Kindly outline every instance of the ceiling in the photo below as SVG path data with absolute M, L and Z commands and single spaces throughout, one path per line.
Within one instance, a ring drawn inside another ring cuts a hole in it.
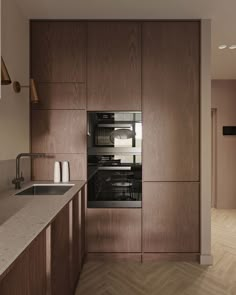
M 201 19 L 212 19 L 212 78 L 217 79 L 236 79 L 236 50 L 219 50 L 218 46 L 222 44 L 232 45 L 236 43 L 236 19 L 235 15 L 236 7 L 236 0 L 142 0 L 15 0 L 22 11 L 28 19 Z

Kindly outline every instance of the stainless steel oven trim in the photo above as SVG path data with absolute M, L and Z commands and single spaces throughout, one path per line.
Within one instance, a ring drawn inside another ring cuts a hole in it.
M 106 124 L 102 123 L 104 124 L 98 124 L 97 127 L 110 128 L 129 128 L 133 126 L 131 124 L 127 124 L 123 123 L 125 124 L 119 123 L 110 124 Z
M 129 171 L 131 170 L 131 166 L 127 166 L 121 167 L 123 166 L 107 166 L 105 167 L 99 167 L 98 170 L 103 171 L 111 170 L 114 171 L 121 171 L 119 170 L 125 171 Z
M 140 155 L 141 153 L 141 147 L 133 147 L 135 148 L 129 147 L 93 147 L 88 149 L 88 155 L 106 155 L 111 154 L 109 155 L 119 154 L 127 154 Z
M 142 208 L 142 201 L 88 201 L 88 208 Z

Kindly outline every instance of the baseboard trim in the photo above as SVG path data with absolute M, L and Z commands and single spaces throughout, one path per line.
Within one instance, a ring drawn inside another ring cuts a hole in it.
M 88 253 L 86 257 L 86 261 L 93 261 L 114 262 L 123 261 L 123 262 L 127 261 L 140 262 L 172 262 L 176 261 L 181 262 L 195 262 L 199 263 L 200 261 L 200 254 L 198 253 Z
M 209 266 L 213 265 L 213 256 L 211 255 L 200 255 L 200 264 L 203 265 L 209 265 Z
M 86 259 L 86 261 L 98 261 L 111 262 L 126 261 L 141 262 L 142 260 L 142 254 L 140 253 L 88 253 Z
M 176 261 L 183 262 L 198 262 L 199 264 L 199 258 L 200 254 L 198 253 L 143 253 L 142 257 L 142 261 L 145 262 L 172 262 Z

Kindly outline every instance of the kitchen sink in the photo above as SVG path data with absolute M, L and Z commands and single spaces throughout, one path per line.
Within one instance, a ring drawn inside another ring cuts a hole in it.
M 61 185 L 57 184 L 35 184 L 20 192 L 14 195 L 20 196 L 23 195 L 64 195 L 69 189 L 73 187 L 73 184 L 65 184 Z

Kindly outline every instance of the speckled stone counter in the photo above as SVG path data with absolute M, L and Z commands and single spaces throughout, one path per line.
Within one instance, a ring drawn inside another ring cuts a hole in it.
M 10 266 L 29 245 L 52 221 L 56 216 L 86 184 L 86 181 L 74 181 L 70 183 L 74 185 L 63 195 L 52 195 L 30 196 L 15 196 L 14 194 L 19 191 L 12 190 L 4 192 L 0 194 L 0 279 L 1 279 Z M 23 190 L 33 184 L 38 184 L 39 182 L 31 182 L 24 186 Z M 42 183 L 50 183 L 52 182 L 40 182 Z

